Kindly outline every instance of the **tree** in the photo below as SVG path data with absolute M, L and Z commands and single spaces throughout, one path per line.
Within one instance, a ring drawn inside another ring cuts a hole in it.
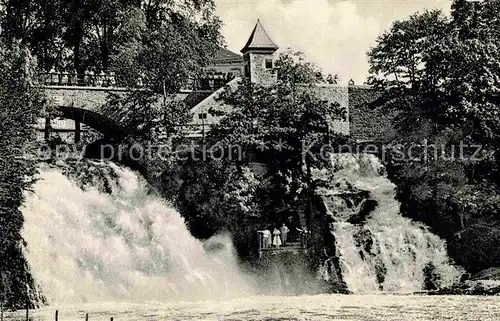
M 323 83 L 336 84 L 339 80 L 338 76 L 329 74 L 325 76 L 320 68 L 315 64 L 309 61 L 304 53 L 299 51 L 294 51 L 288 47 L 287 51 L 280 53 L 275 65 L 278 75 L 279 81 L 292 84 L 300 84 Z
M 0 278 L 3 279 L 2 291 L 6 298 L 8 306 L 14 308 L 24 307 L 26 303 L 32 299 L 26 291 L 27 286 L 34 290 L 34 283 L 23 255 L 22 250 L 25 245 L 21 235 L 23 224 L 23 218 L 20 207 L 24 198 L 24 192 L 28 190 L 33 182 L 33 177 L 36 172 L 36 162 L 30 156 L 30 143 L 34 137 L 34 124 L 43 111 L 43 102 L 41 94 L 33 87 L 35 68 L 34 60 L 25 47 L 18 44 L 13 44 L 9 46 L 2 44 L 0 48 L 0 138 L 2 142 L 2 148 L 0 152 L 0 258 Z
M 133 8 L 123 13 L 121 17 L 122 24 L 116 34 L 118 39 L 122 42 L 111 56 L 111 69 L 116 71 L 118 82 L 126 86 L 135 87 L 139 78 L 145 88 L 133 91 L 124 97 L 115 96 L 105 108 L 108 113 L 130 130 L 128 134 L 129 142 L 136 143 L 144 142 L 155 145 L 172 144 L 172 138 L 180 133 L 179 129 L 190 120 L 188 108 L 175 98 L 180 89 L 198 74 L 214 52 L 222 45 L 222 39 L 220 32 L 221 21 L 213 14 L 214 6 L 212 1 L 188 1 L 192 6 L 177 8 L 175 4 L 168 1 L 150 1 L 139 9 Z M 147 160 L 155 163 L 154 167 L 166 170 L 167 161 L 161 167 L 157 160 Z
M 412 15 L 408 20 L 398 21 L 394 22 L 389 31 L 378 37 L 376 46 L 370 49 L 368 53 L 368 57 L 370 65 L 370 71 L 373 75 L 371 79 L 371 83 L 377 83 L 377 76 L 382 76 L 387 83 L 384 85 L 390 85 L 400 87 L 413 87 L 417 85 L 421 79 L 424 67 L 422 63 L 422 53 L 440 36 L 447 32 L 448 28 L 447 20 L 443 14 L 437 10 Z
M 2 29 L 1 37 L 7 41 L 20 40 L 31 49 L 40 62 L 40 66 L 48 71 L 52 67 L 69 70 L 75 70 L 81 73 L 90 68 L 109 71 L 121 64 L 122 51 L 131 49 L 122 45 L 130 42 L 127 37 L 132 29 L 139 32 L 139 38 L 136 34 L 132 39 L 142 46 L 135 46 L 135 58 L 145 53 L 159 58 L 153 62 L 165 64 L 161 59 L 174 57 L 165 57 L 164 51 L 171 53 L 179 46 L 176 54 L 182 51 L 182 56 L 177 59 L 186 61 L 186 69 L 190 68 L 193 58 L 198 65 L 214 52 L 213 48 L 221 45 L 220 20 L 214 15 L 215 5 L 212 0 L 187 0 L 181 5 L 176 2 L 161 0 L 138 1 L 134 0 L 57 0 L 37 1 L 25 0 L 21 1 L 3 0 L 0 3 L 0 25 Z M 171 73 L 184 76 L 184 68 L 179 64 Z M 155 65 L 145 64 L 142 69 L 150 70 Z M 119 74 L 123 69 L 117 68 Z M 138 58 L 135 63 L 142 62 Z M 168 45 L 173 47 L 166 47 L 162 44 Z M 183 43 L 178 43 L 181 38 Z M 173 78 L 163 80 L 169 81 Z
M 498 1 L 487 1 L 484 3 L 477 3 L 464 0 L 455 0 L 452 5 L 452 27 L 458 32 L 458 36 L 462 39 L 474 37 L 487 37 L 498 38 L 500 34 L 498 27 L 500 24 L 499 11 L 500 13 L 500 5 Z
M 201 69 L 221 44 L 221 38 L 219 32 L 220 23 L 217 21 L 198 26 L 183 16 L 174 16 L 171 22 L 162 24 L 153 30 L 143 29 L 145 16 L 138 14 L 134 14 L 133 19 L 140 22 L 140 26 L 134 30 L 135 36 L 121 46 L 119 51 L 112 58 L 112 65 L 117 73 L 118 80 L 125 84 L 134 85 L 139 76 L 144 84 L 156 92 L 170 94 L 177 93 L 182 86 L 186 84 L 186 80 L 194 77 Z M 123 33 L 131 33 L 128 28 Z M 139 30 L 144 30 L 142 35 Z
M 57 66 L 61 60 L 65 58 L 64 45 L 61 38 L 64 29 L 61 25 L 60 20 L 60 10 L 59 1 L 53 0 L 40 1 L 24 0 L 20 1 L 14 0 L 2 0 L 0 3 L 0 37 L 5 41 L 21 41 L 30 48 L 33 55 L 37 57 L 39 67 L 48 70 L 53 66 Z

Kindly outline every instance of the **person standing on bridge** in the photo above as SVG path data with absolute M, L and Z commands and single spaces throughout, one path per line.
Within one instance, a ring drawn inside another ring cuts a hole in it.
M 280 228 L 281 236 L 282 245 L 285 246 L 287 241 L 287 236 L 290 230 L 289 229 L 285 224 L 284 222 Z
M 276 228 L 274 228 L 273 235 L 273 240 L 272 245 L 278 248 L 280 247 L 282 243 L 280 235 L 282 233 Z
M 270 230 L 266 228 L 263 232 L 263 248 L 269 248 L 271 245 L 271 234 Z

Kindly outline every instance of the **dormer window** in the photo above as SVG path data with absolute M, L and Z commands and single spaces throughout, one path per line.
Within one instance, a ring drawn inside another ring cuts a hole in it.
M 271 59 L 266 59 L 265 62 L 265 68 L 268 69 L 273 69 L 273 60 Z

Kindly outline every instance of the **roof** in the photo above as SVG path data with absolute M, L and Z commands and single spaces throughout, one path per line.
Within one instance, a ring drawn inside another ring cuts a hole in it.
M 191 114 L 195 114 L 201 111 L 207 111 L 212 108 L 221 110 L 226 109 L 232 107 L 227 106 L 222 102 L 218 100 L 219 95 L 226 90 L 227 87 L 221 87 L 201 101 L 190 110 Z M 230 88 L 235 89 L 239 84 L 242 78 L 236 77 L 226 85 Z M 209 122 L 212 119 L 208 119 Z
M 227 62 L 229 61 L 234 62 L 232 61 L 239 62 L 243 62 L 243 57 L 240 55 L 224 48 L 220 48 L 214 56 L 212 60 L 212 62 Z
M 351 139 L 354 141 L 378 141 L 387 142 L 392 140 L 396 134 L 396 130 L 393 124 L 393 120 L 397 112 L 389 110 L 383 99 L 381 99 L 383 92 L 375 88 L 367 86 L 348 86 L 349 98 L 349 115 Z
M 271 39 L 267 33 L 259 20 L 258 20 L 247 42 L 241 52 L 244 53 L 249 50 L 255 49 L 276 50 L 279 48 Z
M 186 95 L 186 96 L 183 100 L 188 108 L 190 109 L 197 105 L 204 100 L 213 93 L 209 91 L 193 91 Z

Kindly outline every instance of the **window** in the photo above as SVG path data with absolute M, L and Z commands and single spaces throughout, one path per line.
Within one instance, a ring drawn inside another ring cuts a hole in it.
M 199 118 L 200 119 L 207 119 L 207 113 L 202 113 L 198 114 Z
M 237 68 L 233 68 L 232 67 L 231 72 L 234 76 L 240 76 L 241 74 L 241 69 Z
M 265 62 L 265 68 L 268 69 L 272 69 L 273 67 L 273 60 L 271 59 L 266 59 Z
M 36 141 L 39 142 L 45 141 L 45 133 L 42 131 L 37 131 L 36 136 Z
M 250 68 L 248 63 L 246 64 L 245 65 L 245 77 L 250 77 Z

